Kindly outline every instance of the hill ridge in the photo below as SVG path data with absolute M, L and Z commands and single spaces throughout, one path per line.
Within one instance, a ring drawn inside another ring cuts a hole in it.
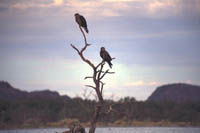
M 15 88 L 7 82 L 5 81 L 0 81 L 0 100 L 11 101 L 19 101 L 31 98 L 36 98 L 49 99 L 61 97 L 69 98 L 71 97 L 65 96 L 67 95 L 63 96 L 59 95 L 60 94 L 56 91 L 52 91 L 47 89 L 43 90 L 27 92 L 28 91 L 21 90 L 17 88 Z
M 196 102 L 200 101 L 200 86 L 196 85 L 194 85 L 183 83 L 172 83 L 174 84 L 169 84 L 160 86 L 148 97 L 147 101 L 153 101 L 157 102 L 170 101 L 178 103 L 189 102 Z

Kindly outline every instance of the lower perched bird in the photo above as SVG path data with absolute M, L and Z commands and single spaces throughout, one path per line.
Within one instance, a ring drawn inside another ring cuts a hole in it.
M 88 33 L 89 32 L 87 27 L 87 23 L 84 17 L 81 15 L 77 13 L 73 16 L 75 16 L 75 20 L 79 25 L 79 26 L 83 27 L 86 32 Z
M 109 65 L 111 69 L 112 67 L 111 59 L 112 61 L 112 59 L 108 52 L 106 51 L 104 47 L 101 47 L 100 54 L 100 55 L 104 61 L 106 61 Z

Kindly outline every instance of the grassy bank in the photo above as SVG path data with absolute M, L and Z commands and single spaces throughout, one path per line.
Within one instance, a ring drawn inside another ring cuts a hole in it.
M 179 122 L 161 121 L 156 122 L 150 121 L 134 121 L 136 120 L 130 121 L 121 120 L 117 120 L 111 123 L 103 122 L 99 122 L 97 123 L 97 127 L 200 127 L 200 123 L 188 122 Z M 79 123 L 85 127 L 89 127 L 90 126 L 90 122 L 81 123 L 78 119 L 63 119 L 63 120 L 56 122 L 43 123 L 39 121 L 32 121 L 30 120 L 25 123 L 21 125 L 0 125 L 0 129 L 14 129 L 19 128 L 17 129 L 28 128 L 66 128 L 71 124 L 75 123 Z
M 133 121 L 116 120 L 115 122 L 110 123 L 102 122 L 98 122 L 97 125 L 99 127 L 200 127 L 200 123 L 188 122 L 177 122 L 161 121 L 156 122 L 150 121 L 137 121 L 133 120 Z M 47 123 L 46 127 L 66 127 L 71 124 L 74 123 L 81 123 L 76 119 L 65 119 L 58 122 L 48 123 Z M 85 122 L 87 123 L 82 123 L 80 124 L 86 127 L 88 127 L 90 126 L 90 122 Z

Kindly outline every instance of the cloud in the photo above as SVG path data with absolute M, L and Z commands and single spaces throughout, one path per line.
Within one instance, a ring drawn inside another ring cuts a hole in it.
M 161 83 L 155 81 L 147 82 L 146 82 L 142 80 L 137 80 L 139 81 L 134 81 L 126 83 L 125 84 L 126 87 L 132 87 L 145 86 L 157 86 L 161 84 Z
M 200 13 L 200 4 L 199 0 L 189 0 L 191 1 L 185 0 L 83 0 L 72 0 L 74 1 L 68 0 L 54 0 L 50 1 L 36 0 L 31 0 L 29 1 L 23 0 L 21 1 L 4 1 L 2 2 L 0 7 L 3 11 L 8 8 L 12 9 L 29 10 L 36 9 L 40 9 L 38 10 L 34 10 L 35 13 L 37 13 L 41 14 L 41 12 L 47 12 L 45 11 L 52 12 L 52 14 L 68 15 L 73 13 L 78 12 L 87 16 L 91 16 L 93 18 L 109 16 L 109 17 L 118 16 L 133 16 L 131 17 L 140 16 L 175 16 L 189 12 L 191 13 L 192 12 L 197 14 Z M 56 8 L 56 11 L 52 10 L 52 9 Z
M 63 0 L 54 0 L 54 4 L 57 5 L 62 5 L 63 4 Z
M 11 8 L 20 9 L 36 8 L 45 8 L 49 7 L 54 6 L 58 3 L 54 2 L 49 2 L 51 1 L 47 2 L 43 2 L 39 0 L 35 1 L 30 1 L 16 2 L 11 4 L 10 6 Z
M 104 2 L 129 2 L 138 1 L 140 0 L 101 0 Z
M 154 1 L 148 4 L 148 8 L 150 13 L 156 13 L 162 11 L 160 10 L 165 10 L 169 12 L 172 10 L 175 10 L 176 6 L 177 6 L 175 2 L 171 0 L 160 1 L 156 0 L 158 1 Z

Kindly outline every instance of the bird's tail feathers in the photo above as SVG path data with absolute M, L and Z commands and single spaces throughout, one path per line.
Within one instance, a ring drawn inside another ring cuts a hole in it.
M 112 64 L 113 65 L 109 60 L 108 65 L 109 63 L 110 68 L 112 68 Z
M 88 34 L 89 32 L 87 27 L 84 27 L 84 29 Z

